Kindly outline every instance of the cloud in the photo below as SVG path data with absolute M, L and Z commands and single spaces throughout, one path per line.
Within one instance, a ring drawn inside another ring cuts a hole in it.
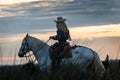
M 48 1 L 38 1 L 28 2 L 11 5 L 0 5 L 0 32 L 11 32 L 15 33 L 22 32 L 30 32 L 35 29 L 46 29 L 55 28 L 54 20 L 58 16 L 62 16 L 66 18 L 67 18 L 68 27 L 69 26 L 82 26 L 97 25 L 114 24 L 118 24 L 120 21 L 120 5 L 119 7 L 120 1 L 116 0 L 112 1 L 114 0 L 62 0 L 64 1 L 58 0 L 50 0 Z
M 81 0 L 62 0 L 64 1 L 59 0 L 57 1 L 37 1 L 25 3 L 22 3 L 13 5 L 9 5 L 9 7 L 7 4 L 7 8 L 2 8 L 1 11 L 15 14 L 15 13 L 19 15 L 23 15 L 23 14 L 25 15 L 26 14 L 30 16 L 44 16 L 59 15 L 77 15 L 75 14 L 80 15 L 102 15 L 100 16 L 107 14 L 111 14 L 115 11 L 119 11 L 118 7 L 116 10 L 115 2 L 116 3 L 118 2 L 111 0 L 84 0 L 85 1 Z

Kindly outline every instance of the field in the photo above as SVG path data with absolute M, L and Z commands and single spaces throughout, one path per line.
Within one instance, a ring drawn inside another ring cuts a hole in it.
M 26 64 L 21 65 L 5 66 L 0 66 L 0 80 L 85 80 L 85 77 L 82 76 L 80 72 L 77 65 L 76 66 L 72 65 L 70 65 L 62 66 L 61 68 L 50 73 L 49 73 L 46 71 L 40 71 L 37 65 L 38 64 L 34 65 L 32 63 L 28 63 Z M 120 80 L 120 60 L 110 60 L 109 63 L 109 68 L 108 68 L 106 73 L 105 74 L 103 79 L 101 80 Z M 90 80 L 98 80 L 95 75 L 92 74 L 91 78 L 88 79 Z

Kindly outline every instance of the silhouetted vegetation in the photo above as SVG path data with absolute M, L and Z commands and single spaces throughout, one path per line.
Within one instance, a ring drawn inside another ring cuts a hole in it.
M 55 70 L 51 72 L 44 71 L 40 71 L 38 65 L 35 65 L 31 63 L 29 63 L 22 65 L 6 66 L 0 66 L 0 80 L 85 80 L 85 76 L 81 75 L 81 73 L 79 69 L 77 68 L 80 66 L 76 65 L 77 66 L 73 65 L 67 65 L 63 66 L 59 69 Z M 120 69 L 119 60 L 110 60 L 109 63 L 109 68 L 104 77 L 102 80 L 120 80 Z M 88 79 L 90 80 L 98 80 L 95 75 L 91 74 L 91 78 Z

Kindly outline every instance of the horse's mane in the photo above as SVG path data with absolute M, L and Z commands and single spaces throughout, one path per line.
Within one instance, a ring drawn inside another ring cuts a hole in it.
M 37 42 L 38 45 L 45 45 L 43 44 L 49 45 L 47 44 L 43 41 L 37 38 L 30 36 L 28 37 L 35 42 Z

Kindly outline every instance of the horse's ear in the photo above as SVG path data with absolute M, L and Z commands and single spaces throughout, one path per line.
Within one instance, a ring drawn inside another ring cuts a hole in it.
M 30 35 L 27 33 L 26 36 L 27 37 Z

